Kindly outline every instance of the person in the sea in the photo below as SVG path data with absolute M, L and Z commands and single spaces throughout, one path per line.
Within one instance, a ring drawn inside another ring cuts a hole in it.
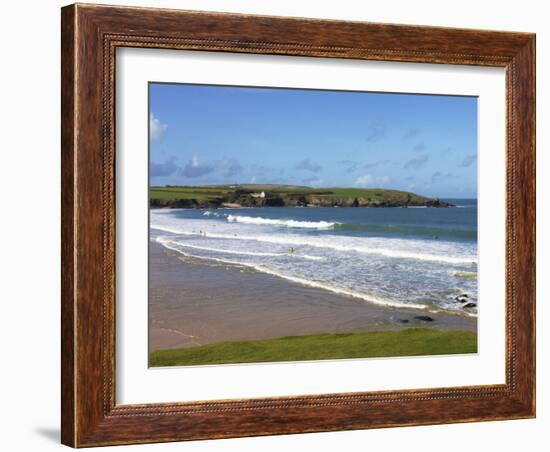
M 290 247 L 288 250 L 289 253 L 294 253 L 295 249 L 294 251 L 294 248 Z

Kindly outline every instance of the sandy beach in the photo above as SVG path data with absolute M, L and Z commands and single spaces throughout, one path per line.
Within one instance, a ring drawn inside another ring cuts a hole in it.
M 392 308 L 368 303 L 361 300 L 306 286 L 235 265 L 208 263 L 201 259 L 186 257 L 151 240 L 150 245 L 150 261 L 149 346 L 151 351 L 162 349 L 190 347 L 227 341 L 264 339 L 320 333 L 364 332 L 405 328 L 419 326 L 439 329 L 476 331 L 478 319 L 462 315 L 414 309 Z M 433 322 L 414 318 L 418 316 L 430 316 Z

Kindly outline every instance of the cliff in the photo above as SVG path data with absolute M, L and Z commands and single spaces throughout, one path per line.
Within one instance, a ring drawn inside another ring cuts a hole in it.
M 182 186 L 150 187 L 150 207 L 155 208 L 197 208 L 242 207 L 367 207 L 371 208 L 382 207 L 454 207 L 450 203 L 434 198 L 430 198 L 403 191 L 383 189 L 329 188 L 316 189 L 308 187 L 279 185 L 260 185 L 247 184 L 243 185 L 205 186 Z

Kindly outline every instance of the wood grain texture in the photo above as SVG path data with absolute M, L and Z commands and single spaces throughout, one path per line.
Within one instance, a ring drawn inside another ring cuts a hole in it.
M 75 66 L 74 51 L 75 47 L 74 12 L 73 8 L 62 9 L 61 50 L 62 91 L 61 106 L 62 113 L 61 148 L 61 172 L 62 176 L 61 187 L 61 225 L 62 229 L 61 252 L 62 259 L 61 284 L 62 310 L 61 329 L 61 373 L 62 407 L 63 419 L 61 433 L 61 439 L 64 444 L 75 444 L 75 432 L 74 428 L 75 412 L 76 387 L 74 383 L 75 372 L 74 351 L 75 325 L 74 318 L 76 314 L 73 277 L 76 272 L 74 266 L 75 262 L 74 257 L 75 245 L 74 226 L 75 222 L 74 213 L 74 163 L 76 146 L 74 141 L 75 135 L 75 92 L 74 88 L 75 78 Z
M 241 15 L 77 4 L 62 9 L 62 443 L 76 447 L 352 429 L 534 417 L 535 406 L 535 38 L 533 34 Z M 506 267 L 506 384 L 502 385 L 221 401 L 120 406 L 115 404 L 115 144 L 114 99 L 116 47 L 142 47 L 227 52 L 255 53 L 412 62 L 506 67 L 507 143 L 505 149 L 507 170 Z

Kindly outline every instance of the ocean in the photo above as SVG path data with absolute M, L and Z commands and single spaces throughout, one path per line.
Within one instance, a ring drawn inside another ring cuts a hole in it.
M 221 263 L 249 268 L 297 283 L 352 297 L 361 302 L 397 307 L 415 308 L 426 311 L 447 311 L 470 316 L 477 316 L 477 199 L 445 199 L 458 207 L 451 208 L 292 208 L 284 207 L 225 209 L 151 209 L 150 214 L 151 238 L 167 248 L 186 256 L 217 265 Z

